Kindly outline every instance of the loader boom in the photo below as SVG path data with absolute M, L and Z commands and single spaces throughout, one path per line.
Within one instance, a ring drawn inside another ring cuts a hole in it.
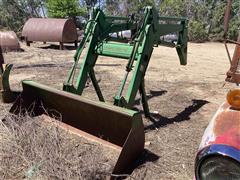
M 188 22 L 186 18 L 166 17 L 160 17 L 152 7 L 146 7 L 144 13 L 143 20 L 140 22 L 136 22 L 133 18 L 119 17 L 105 16 L 103 12 L 99 9 L 94 9 L 92 19 L 88 22 L 85 30 L 84 37 L 77 51 L 74 59 L 74 63 L 66 82 L 63 87 L 63 90 L 80 95 L 83 93 L 88 76 L 89 76 L 91 80 L 100 101 L 105 101 L 99 85 L 95 78 L 94 67 L 99 56 L 107 56 L 127 59 L 126 72 L 121 84 L 120 88 L 117 94 L 114 98 L 114 105 L 131 109 L 133 106 L 136 95 L 138 91 L 141 94 L 144 111 L 146 117 L 150 117 L 149 109 L 146 96 L 144 84 L 144 78 L 154 47 L 161 45 L 176 48 L 180 61 L 181 65 L 187 65 L 187 26 Z M 120 42 L 122 38 L 112 38 L 108 35 L 115 32 L 120 32 L 126 30 L 130 30 L 136 32 L 135 37 L 127 42 Z M 74 75 L 79 62 L 79 59 L 82 52 L 88 42 L 88 47 L 84 59 L 81 64 L 80 71 L 77 80 L 76 85 L 73 85 Z M 176 44 L 173 42 L 169 42 L 159 39 L 163 36 L 177 32 L 178 38 Z M 128 87 L 125 86 L 130 72 L 132 72 L 132 76 Z M 127 89 L 126 94 L 124 97 L 123 92 L 126 87 Z

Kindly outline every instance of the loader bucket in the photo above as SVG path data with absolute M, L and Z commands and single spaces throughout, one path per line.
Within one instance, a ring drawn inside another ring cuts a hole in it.
M 58 90 L 28 80 L 22 82 L 23 91 L 16 101 L 14 105 L 11 107 L 10 112 L 16 114 L 20 114 L 31 113 L 30 116 L 38 116 L 44 114 L 53 117 L 61 117 L 62 124 L 66 127 L 71 127 L 70 130 L 77 132 L 80 136 L 97 142 L 106 147 L 117 150 L 119 153 L 118 159 L 112 173 L 117 174 L 127 173 L 131 171 L 131 165 L 143 151 L 144 147 L 144 128 L 140 114 L 134 111 L 117 107 L 101 102 L 94 102 L 74 94 Z

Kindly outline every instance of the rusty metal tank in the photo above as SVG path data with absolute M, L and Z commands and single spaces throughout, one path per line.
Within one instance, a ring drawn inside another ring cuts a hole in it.
M 36 41 L 47 42 L 59 42 L 60 44 L 60 48 L 63 48 L 63 43 L 76 43 L 78 39 L 76 25 L 75 25 L 73 20 L 71 19 L 66 19 L 46 18 L 30 18 L 25 24 L 22 31 L 22 35 L 26 41 L 28 46 L 29 44 L 30 46 L 30 42 Z
M 14 51 L 20 50 L 20 46 L 16 33 L 12 31 L 0 31 L 0 45 L 2 49 L 3 52 Z

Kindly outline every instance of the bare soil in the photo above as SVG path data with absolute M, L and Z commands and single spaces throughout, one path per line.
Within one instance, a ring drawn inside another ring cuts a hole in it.
M 154 118 L 155 123 L 143 117 L 144 120 L 146 141 L 145 147 L 147 150 L 139 160 L 139 167 L 137 167 L 129 178 L 144 179 L 174 179 L 181 180 L 192 179 L 194 175 L 194 160 L 203 132 L 214 113 L 222 102 L 225 101 L 225 95 L 229 88 L 234 87 L 232 84 L 224 84 L 225 74 L 229 67 L 229 64 L 223 43 L 207 43 L 199 44 L 189 43 L 188 56 L 188 66 L 180 66 L 176 51 L 173 49 L 165 47 L 158 47 L 154 50 L 145 79 L 146 91 L 148 95 L 150 109 Z M 4 54 L 6 63 L 14 63 L 14 68 L 12 72 L 10 81 L 11 85 L 14 90 L 21 90 L 21 80 L 26 79 L 31 79 L 36 81 L 56 88 L 61 89 L 73 62 L 73 56 L 76 50 L 58 50 L 56 45 L 44 45 L 40 43 L 35 43 L 31 47 L 27 47 L 22 43 L 23 52 L 12 52 Z M 95 68 L 97 78 L 108 103 L 113 103 L 113 97 L 117 92 L 124 75 L 125 67 L 128 61 L 120 59 L 105 57 L 100 57 Z M 88 87 L 84 90 L 83 96 L 94 100 L 98 100 L 91 82 Z M 4 117 L 10 105 L 0 103 L 0 117 Z M 136 100 L 136 108 L 141 111 L 142 109 L 139 95 Z M 233 53 L 234 45 L 230 45 L 230 52 Z

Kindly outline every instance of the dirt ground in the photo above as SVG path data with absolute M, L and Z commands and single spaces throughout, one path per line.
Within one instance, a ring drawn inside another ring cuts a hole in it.
M 173 49 L 165 47 L 158 47 L 154 50 L 145 79 L 146 90 L 148 95 L 150 109 L 155 120 L 155 124 L 142 116 L 144 120 L 146 141 L 145 148 L 147 151 L 142 159 L 142 164 L 133 172 L 132 177 L 140 177 L 146 179 L 177 179 L 181 180 L 192 179 L 194 175 L 194 160 L 203 132 L 214 113 L 220 104 L 224 101 L 227 90 L 235 85 L 225 84 L 225 72 L 229 69 L 229 64 L 223 44 L 217 43 L 207 43 L 199 44 L 189 43 L 188 54 L 188 66 L 180 66 L 176 51 Z M 12 52 L 4 54 L 6 63 L 14 63 L 14 68 L 11 75 L 10 82 L 13 89 L 17 90 L 21 90 L 21 80 L 26 79 L 32 79 L 38 82 L 60 89 L 66 78 L 73 61 L 74 49 L 58 50 L 58 46 L 38 43 L 28 47 L 21 43 L 23 52 Z M 117 92 L 124 75 L 125 68 L 127 61 L 125 60 L 106 57 L 100 57 L 95 68 L 97 78 L 104 95 L 109 103 L 113 102 L 113 97 Z M 94 89 L 91 84 L 84 91 L 83 96 L 92 99 L 97 100 Z M 0 103 L 0 118 L 3 117 L 11 105 L 8 105 Z M 136 100 L 136 107 L 141 110 L 139 95 Z M 233 53 L 234 45 L 230 45 L 230 52 Z

